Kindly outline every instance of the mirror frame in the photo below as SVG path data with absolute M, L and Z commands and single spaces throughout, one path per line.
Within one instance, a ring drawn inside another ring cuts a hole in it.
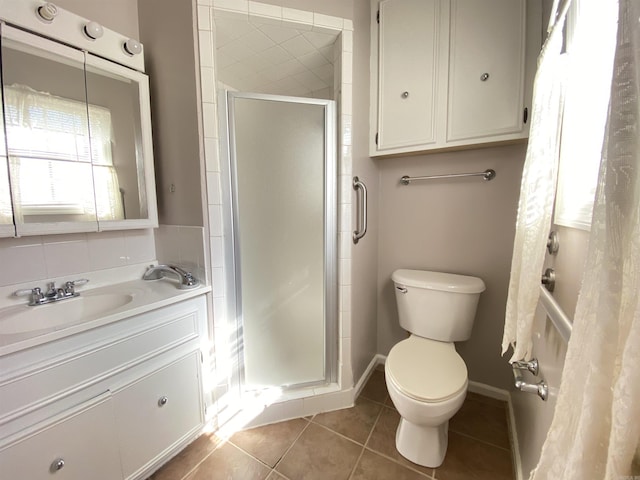
M 141 152 L 143 156 L 144 186 L 144 194 L 146 201 L 147 217 L 139 219 L 104 221 L 61 222 L 17 223 L 14 215 L 14 225 L 0 225 L 0 237 L 58 234 L 150 228 L 158 228 L 158 220 L 151 126 L 149 80 L 146 74 L 98 57 L 90 53 L 26 31 L 18 29 L 0 21 L 0 34 L 4 38 L 46 51 L 82 64 L 85 73 L 87 66 L 129 79 L 138 84 L 139 97 L 141 142 Z M 8 150 L 5 150 L 6 168 L 9 169 Z M 16 212 L 13 194 L 11 199 L 13 211 Z M 2 134 L 6 136 L 3 117 Z M 85 74 L 85 92 L 87 87 Z M 9 174 L 10 185 L 12 180 Z
M 149 80 L 147 75 L 98 57 L 89 53 L 85 53 L 85 65 L 111 74 L 127 78 L 138 85 L 140 114 L 141 146 L 143 161 L 145 199 L 147 210 L 147 218 L 118 220 L 98 220 L 98 231 L 105 231 L 141 228 L 154 228 L 158 226 L 157 204 L 153 155 L 152 130 L 150 110 L 150 101 Z

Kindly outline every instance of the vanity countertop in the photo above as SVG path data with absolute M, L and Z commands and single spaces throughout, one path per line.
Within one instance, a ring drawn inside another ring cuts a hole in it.
M 205 294 L 211 290 L 210 286 L 202 285 L 192 289 L 179 289 L 177 283 L 168 279 L 150 280 L 135 280 L 82 291 L 78 297 L 49 304 L 36 306 L 20 305 L 10 306 L 0 309 L 0 356 L 12 353 L 108 324 Z

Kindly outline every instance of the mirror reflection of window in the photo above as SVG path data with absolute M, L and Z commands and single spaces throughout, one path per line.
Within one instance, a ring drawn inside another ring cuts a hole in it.
M 4 117 L 2 105 L 0 101 L 0 186 L 0 236 L 7 236 L 12 235 L 12 230 L 7 227 L 13 225 L 13 215 L 10 192 L 8 166 L 7 160 L 3 120 Z
M 92 174 L 100 176 L 95 183 L 103 187 L 96 192 L 95 209 L 99 220 L 111 220 L 124 218 L 117 177 L 114 171 L 111 152 L 111 116 L 110 111 L 100 106 L 88 105 L 88 112 L 91 123 L 91 137 L 86 123 L 87 107 L 85 103 L 59 97 L 43 92 L 38 92 L 25 85 L 12 85 L 5 88 L 6 130 L 10 139 L 9 154 L 11 170 L 19 193 L 21 215 L 87 215 L 94 216 L 93 189 L 91 182 L 91 161 L 99 165 Z
M 68 222 L 78 222 L 95 224 L 84 231 L 97 229 L 91 162 L 91 155 L 84 76 L 84 53 L 52 44 L 50 51 L 18 41 L 25 32 L 16 32 L 17 40 L 4 36 L 12 32 L 3 28 L 2 51 L 2 69 L 6 140 L 16 225 Z

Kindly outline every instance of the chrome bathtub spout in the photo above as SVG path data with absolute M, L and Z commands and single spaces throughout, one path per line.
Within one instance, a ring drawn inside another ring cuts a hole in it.
M 173 265 L 159 265 L 155 266 L 151 265 L 147 270 L 143 276 L 143 280 L 155 280 L 165 278 L 168 274 L 177 276 L 180 282 L 180 289 L 189 289 L 197 287 L 200 283 L 198 279 L 194 277 L 192 273 L 185 270 L 180 267 Z

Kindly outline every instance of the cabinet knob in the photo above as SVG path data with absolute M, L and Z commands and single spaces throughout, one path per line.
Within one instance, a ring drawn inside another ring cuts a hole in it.
M 490 75 L 488 74 L 490 73 L 484 73 L 480 76 L 480 80 L 483 81 L 483 82 L 488 80 Z
M 51 472 L 55 473 L 55 472 L 60 470 L 65 466 L 65 462 L 63 458 L 59 458 L 55 460 L 51 464 L 50 468 Z
M 166 405 L 168 402 L 168 397 L 164 396 L 162 396 L 158 401 L 158 406 L 162 407 Z
M 408 98 L 409 94 L 409 92 L 408 91 L 404 91 L 401 95 L 402 98 L 404 99 Z

